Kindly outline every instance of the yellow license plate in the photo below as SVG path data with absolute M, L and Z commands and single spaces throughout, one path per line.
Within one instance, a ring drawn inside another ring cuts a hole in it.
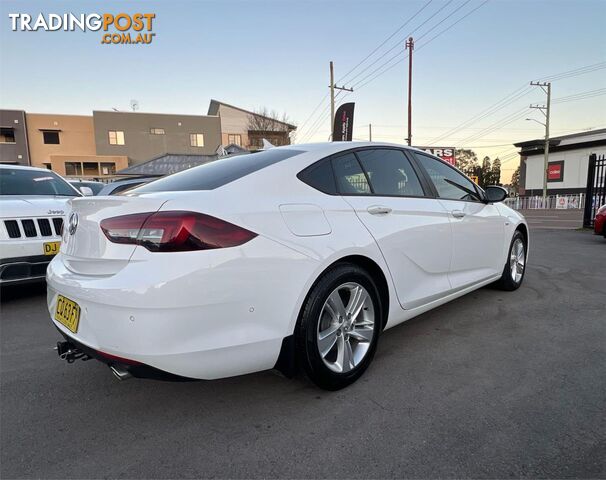
M 43 246 L 44 250 L 44 255 L 55 255 L 59 252 L 60 246 L 60 242 L 45 242 Z
M 61 295 L 58 295 L 55 316 L 56 320 L 72 332 L 76 333 L 78 328 L 80 316 L 80 308 L 77 303 Z

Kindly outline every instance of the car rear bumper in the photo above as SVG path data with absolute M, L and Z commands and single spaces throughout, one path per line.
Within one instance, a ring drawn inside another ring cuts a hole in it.
M 602 215 L 596 215 L 594 222 L 594 232 L 599 235 L 605 235 L 606 237 L 606 214 Z
M 261 236 L 240 247 L 206 251 L 164 254 L 148 253 L 144 259 L 132 260 L 116 273 L 109 275 L 82 275 L 69 270 L 65 255 L 60 253 L 50 265 L 47 274 L 49 312 L 54 323 L 62 334 L 87 348 L 124 358 L 179 376 L 197 379 L 214 379 L 274 368 L 284 339 L 291 334 L 304 292 L 318 262 Z M 75 334 L 54 319 L 59 294 L 77 303 L 80 308 L 80 322 Z
M 6 258 L 0 259 L 0 285 L 7 285 L 31 281 L 40 281 L 45 279 L 47 267 L 53 257 L 44 255 L 38 255 L 36 256 Z

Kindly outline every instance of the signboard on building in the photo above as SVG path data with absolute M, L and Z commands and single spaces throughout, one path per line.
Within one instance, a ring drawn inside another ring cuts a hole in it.
M 547 182 L 562 182 L 564 179 L 564 161 L 559 161 L 555 162 L 549 162 L 547 170 Z
M 436 156 L 440 158 L 450 164 L 456 166 L 455 147 L 415 147 L 428 153 Z

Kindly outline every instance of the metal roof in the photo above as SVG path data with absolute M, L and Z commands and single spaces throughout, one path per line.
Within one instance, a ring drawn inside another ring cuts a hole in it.
M 199 155 L 177 154 L 165 154 L 161 156 L 150 160 L 121 170 L 115 173 L 118 175 L 146 175 L 157 176 L 168 175 L 216 160 L 219 155 Z

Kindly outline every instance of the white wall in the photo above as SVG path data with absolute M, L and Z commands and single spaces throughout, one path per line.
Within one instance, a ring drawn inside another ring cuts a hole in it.
M 586 188 L 589 155 L 594 153 L 599 156 L 606 154 L 606 146 L 595 147 L 549 153 L 549 162 L 564 161 L 564 182 L 547 182 L 548 189 Z M 542 154 L 529 156 L 526 161 L 526 174 L 525 189 L 543 189 L 544 155 Z

